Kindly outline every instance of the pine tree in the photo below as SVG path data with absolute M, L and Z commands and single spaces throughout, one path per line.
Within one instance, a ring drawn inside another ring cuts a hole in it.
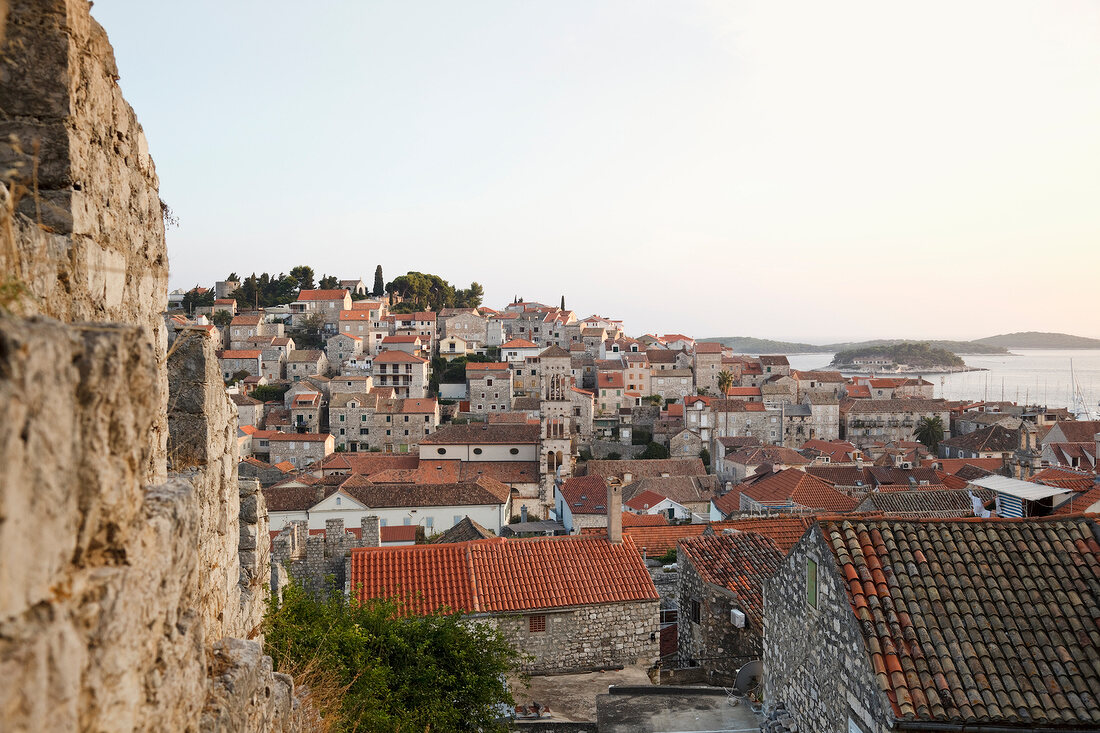
M 566 307 L 565 306 L 565 299 L 563 294 L 561 297 L 560 308 L 560 310 L 565 311 Z

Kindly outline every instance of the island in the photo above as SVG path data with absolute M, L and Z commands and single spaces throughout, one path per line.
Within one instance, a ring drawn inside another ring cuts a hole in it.
M 957 354 L 926 342 L 903 342 L 894 344 L 856 348 L 836 352 L 830 367 L 842 372 L 869 373 L 946 373 L 972 371 Z

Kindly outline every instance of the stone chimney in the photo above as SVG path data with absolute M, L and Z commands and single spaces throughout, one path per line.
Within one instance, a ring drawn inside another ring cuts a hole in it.
M 378 515 L 372 515 L 361 518 L 361 528 L 360 547 L 381 547 L 380 530 L 380 521 Z
M 611 543 L 618 544 L 622 542 L 622 486 L 616 477 L 607 480 L 607 519 L 608 537 Z

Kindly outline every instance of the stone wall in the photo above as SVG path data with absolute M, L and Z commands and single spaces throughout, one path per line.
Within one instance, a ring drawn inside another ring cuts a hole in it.
M 310 593 L 322 596 L 332 588 L 348 591 L 349 566 L 351 549 L 358 547 L 380 547 L 380 518 L 372 515 L 362 518 L 359 537 L 346 531 L 343 519 L 326 519 L 325 535 L 309 535 L 307 520 L 294 521 L 271 540 L 271 592 L 280 598 L 282 591 L 292 578 Z
M 0 273 L 23 286 L 23 295 L 6 307 L 22 315 L 43 314 L 65 321 L 117 321 L 143 326 L 143 337 L 163 349 L 167 341 L 161 313 L 166 308 L 168 263 L 157 177 L 141 127 L 117 85 L 118 73 L 106 33 L 88 14 L 89 3 L 82 0 L 11 0 L 0 56 L 4 71 L 0 76 L 0 167 L 5 177 L 0 197 L 4 203 Z M 166 426 L 162 416 L 156 416 L 147 438 L 154 446 L 147 459 L 148 480 L 163 481 Z M 162 399 L 167 392 L 162 364 L 158 376 Z
M 0 172 L 0 394 L 6 417 L 0 424 L 0 662 L 2 727 L 13 730 L 297 730 L 299 716 L 289 680 L 275 676 L 259 642 L 233 638 L 258 634 L 269 565 L 258 536 L 266 536 L 266 511 L 255 483 L 237 486 L 235 412 L 219 379 L 207 378 L 216 364 L 208 341 L 181 346 L 169 388 L 164 320 L 168 270 L 156 176 L 133 112 L 120 95 L 111 47 L 84 0 L 16 0 L 0 28 Z M 176 420 L 171 479 L 168 472 L 168 393 Z
M 777 574 L 764 582 L 764 698 L 769 711 L 783 705 L 803 731 L 849 730 L 849 717 L 866 733 L 878 733 L 889 729 L 886 722 L 892 718 L 889 703 L 876 684 L 856 619 L 849 604 L 847 590 L 837 570 L 831 550 L 827 547 L 819 526 L 815 525 L 789 553 Z M 818 598 L 816 609 L 808 605 L 806 579 L 808 558 L 818 563 Z
M 732 686 L 738 670 L 745 664 L 761 658 L 762 646 L 760 632 L 747 618 L 745 628 L 734 627 L 730 619 L 730 610 L 740 607 L 733 592 L 705 582 L 685 555 L 680 553 L 678 564 L 680 579 L 680 592 L 678 622 L 678 656 L 682 664 L 696 663 L 705 670 L 706 679 L 709 684 Z M 692 620 L 692 600 L 700 604 L 699 622 Z
M 527 672 L 542 674 L 589 671 L 632 664 L 640 662 L 652 667 L 659 657 L 658 634 L 659 611 L 657 600 L 586 606 L 561 611 L 551 610 L 538 614 L 545 618 L 545 631 L 530 631 L 530 614 L 496 615 L 476 620 L 494 625 L 522 653 L 532 655 L 533 659 L 522 666 Z

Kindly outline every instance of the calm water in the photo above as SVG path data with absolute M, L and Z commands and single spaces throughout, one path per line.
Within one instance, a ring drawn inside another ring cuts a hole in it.
M 1100 409 L 1100 350 L 1044 350 L 1020 349 L 1004 355 L 961 355 L 968 366 L 989 370 L 985 371 L 926 376 L 935 386 L 935 396 L 955 400 L 1001 400 L 1003 391 L 1004 400 L 1043 404 L 1049 407 L 1072 407 L 1070 364 L 1072 358 L 1074 375 L 1083 395 L 1085 405 L 1096 419 Z M 821 369 L 831 361 L 832 353 L 794 354 L 788 356 L 793 369 Z

